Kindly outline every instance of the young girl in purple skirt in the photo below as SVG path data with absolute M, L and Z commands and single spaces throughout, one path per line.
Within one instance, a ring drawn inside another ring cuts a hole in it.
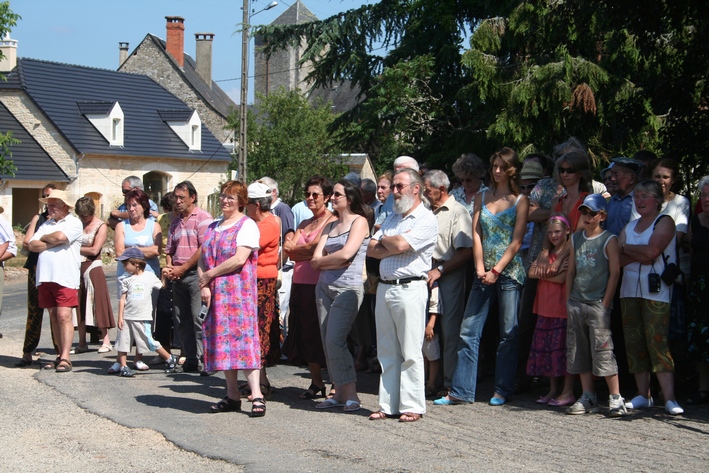
M 536 262 L 531 265 L 528 274 L 530 278 L 540 278 L 532 312 L 538 316 L 527 366 L 527 375 L 532 376 L 548 376 L 550 380 L 550 388 L 547 394 L 537 399 L 537 403 L 555 406 L 566 406 L 575 403 L 573 388 L 574 377 L 566 372 L 566 343 L 567 321 L 565 279 L 570 246 L 569 239 L 571 226 L 566 216 L 562 212 L 551 216 L 548 222 L 547 235 L 552 248 L 549 252 L 549 263 L 555 262 L 558 258 L 562 258 L 559 271 L 554 277 L 542 278 L 537 269 Z M 559 391 L 562 378 L 564 387 Z

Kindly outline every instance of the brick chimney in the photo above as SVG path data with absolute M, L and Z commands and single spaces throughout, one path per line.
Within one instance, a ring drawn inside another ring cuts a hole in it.
M 168 53 L 171 54 L 181 68 L 184 67 L 184 18 L 177 16 L 166 16 L 167 44 L 166 48 Z
M 129 44 L 128 42 L 119 42 L 119 68 L 126 60 L 128 56 Z
M 212 45 L 214 34 L 212 33 L 195 33 L 196 45 L 196 71 L 204 80 L 211 88 L 212 82 Z

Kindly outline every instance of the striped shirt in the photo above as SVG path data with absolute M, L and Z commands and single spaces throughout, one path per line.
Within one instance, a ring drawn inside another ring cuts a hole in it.
M 169 231 L 167 244 L 165 250 L 166 254 L 172 256 L 172 265 L 179 266 L 185 263 L 201 246 L 204 240 L 205 234 L 208 227 L 213 220 L 212 216 L 207 212 L 199 208 L 195 207 L 189 217 L 185 218 L 179 214 L 171 223 Z
M 373 240 L 379 240 L 384 235 L 389 236 L 400 235 L 406 240 L 410 247 L 406 252 L 387 257 L 381 260 L 380 271 L 380 277 L 384 280 L 390 280 L 413 277 L 426 277 L 431 267 L 431 259 L 438 236 L 438 221 L 432 212 L 421 203 L 410 214 L 404 217 L 397 213 L 391 213 L 384 221 L 381 227 L 374 236 Z

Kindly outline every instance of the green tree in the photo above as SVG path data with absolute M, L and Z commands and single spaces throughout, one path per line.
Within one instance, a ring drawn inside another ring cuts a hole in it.
M 281 88 L 280 92 L 257 96 L 257 107 L 249 111 L 248 128 L 249 153 L 248 158 L 249 175 L 255 178 L 269 176 L 277 181 L 283 200 L 292 204 L 302 196 L 304 185 L 311 176 L 318 174 L 335 179 L 345 175 L 348 169 L 340 160 L 340 150 L 336 144 L 336 138 L 328 129 L 335 117 L 331 110 L 331 104 L 320 102 L 311 105 L 299 90 L 287 92 Z M 234 114 L 230 118 L 230 125 L 238 131 L 238 115 Z M 234 161 L 231 166 L 236 169 L 238 162 Z
M 9 130 L 6 134 L 0 133 L 0 176 L 10 176 L 14 177 L 17 169 L 13 162 L 9 159 L 12 155 L 10 148 L 11 145 L 19 143 L 19 141 L 13 137 Z M 10 9 L 9 1 L 0 2 L 0 38 L 4 38 L 16 24 L 20 17 Z M 6 80 L 5 76 L 0 73 L 0 79 Z M 1 52 L 0 54 L 0 59 L 4 58 Z

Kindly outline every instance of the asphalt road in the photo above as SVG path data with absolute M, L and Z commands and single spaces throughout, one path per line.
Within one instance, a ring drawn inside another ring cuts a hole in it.
M 686 407 L 685 416 L 671 417 L 660 408 L 642 411 L 624 418 L 610 419 L 603 414 L 568 416 L 562 410 L 534 404 L 541 391 L 519 396 L 503 407 L 492 407 L 483 402 L 462 406 L 438 407 L 428 403 L 428 413 L 417 423 L 400 423 L 394 420 L 368 421 L 367 414 L 376 409 L 377 375 L 361 373 L 359 380 L 363 409 L 351 414 L 314 409 L 314 402 L 296 398 L 309 384 L 306 369 L 283 365 L 268 370 L 275 392 L 268 401 L 266 418 L 252 419 L 245 413 L 207 414 L 208 406 L 225 394 L 223 376 L 203 377 L 191 374 L 166 374 L 155 368 L 130 380 L 105 374 L 116 354 L 99 355 L 94 344 L 91 352 L 73 356 L 74 372 L 59 374 L 35 364 L 29 368 L 13 368 L 21 353 L 26 311 L 25 281 L 7 283 L 0 326 L 4 338 L 0 340 L 0 430 L 0 471 L 101 471 L 109 469 L 128 472 L 169 471 L 288 471 L 389 471 L 393 472 L 464 471 L 706 471 L 709 460 L 709 406 Z M 39 350 L 46 361 L 53 359 L 47 321 Z M 486 401 L 493 393 L 491 380 L 479 383 L 478 398 Z

